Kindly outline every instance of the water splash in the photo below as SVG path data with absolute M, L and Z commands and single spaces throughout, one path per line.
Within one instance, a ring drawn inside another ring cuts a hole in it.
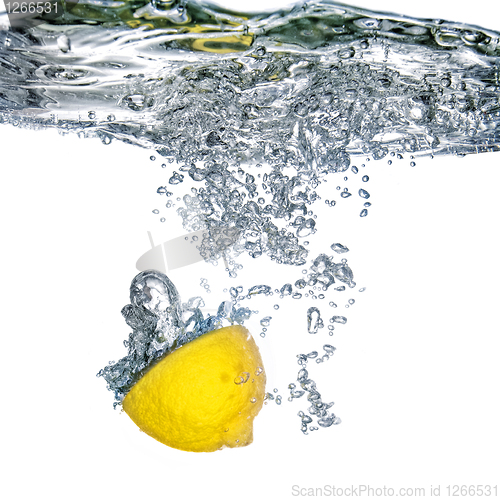
M 97 376 L 102 377 L 106 380 L 108 389 L 115 393 L 115 407 L 122 402 L 126 395 L 143 374 L 170 352 L 208 332 L 222 327 L 224 323 L 229 324 L 241 324 L 251 316 L 252 312 L 247 308 L 236 308 L 232 301 L 223 301 L 218 308 L 217 314 L 204 316 L 200 308 L 205 306 L 202 297 L 191 297 L 185 305 L 181 303 L 180 296 L 175 286 L 166 275 L 154 270 L 140 272 L 133 280 L 130 287 L 130 303 L 123 308 L 121 312 L 126 322 L 133 329 L 124 345 L 128 348 L 128 354 L 117 362 L 112 362 L 98 372 Z M 235 380 L 235 384 L 246 383 L 250 375 L 248 372 L 242 372 Z

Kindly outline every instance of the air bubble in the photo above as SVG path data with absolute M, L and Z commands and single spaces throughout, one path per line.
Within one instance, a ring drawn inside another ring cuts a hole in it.
M 330 319 L 335 323 L 345 324 L 347 322 L 347 318 L 342 316 L 334 316 Z
M 339 243 L 333 243 L 330 247 L 332 250 L 339 254 L 346 253 L 350 250 L 345 246 Z
M 251 375 L 247 372 L 242 372 L 239 376 L 234 379 L 234 383 L 238 385 L 243 384 L 247 382 L 250 376 Z
M 264 327 L 268 327 L 270 324 L 270 320 L 271 322 L 272 317 L 268 316 L 260 320 L 260 325 Z M 264 331 L 266 331 L 265 329 Z
M 319 328 L 323 327 L 323 322 L 321 318 L 320 311 L 315 307 L 310 307 L 307 311 L 307 325 L 308 333 L 312 334 L 316 334 Z
M 332 355 L 333 355 L 336 349 L 334 346 L 327 344 L 326 343 L 323 347 L 323 348 L 327 354 Z
M 346 59 L 353 58 L 355 54 L 355 49 L 352 47 L 348 47 L 350 48 L 345 48 L 340 50 L 338 54 L 339 58 L 342 59 Z

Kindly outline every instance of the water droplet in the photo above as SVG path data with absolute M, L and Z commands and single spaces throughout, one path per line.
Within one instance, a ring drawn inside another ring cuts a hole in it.
M 264 327 L 265 327 L 269 326 L 270 322 L 272 318 L 273 317 L 267 316 L 260 320 L 260 325 Z M 265 329 L 264 331 L 266 331 Z
M 446 77 L 441 79 L 441 85 L 446 88 L 450 86 L 451 84 L 451 80 L 448 78 Z
M 371 196 L 370 195 L 366 190 L 362 189 L 361 188 L 358 192 L 359 196 L 365 199 L 367 199 Z
M 250 374 L 247 372 L 242 372 L 241 374 L 234 379 L 234 383 L 238 385 L 246 383 L 248 381 Z
M 367 209 L 363 209 L 360 213 L 360 217 L 365 217 L 369 214 L 368 213 Z
M 297 381 L 299 382 L 303 382 L 308 379 L 308 371 L 304 368 L 303 368 L 298 372 Z
M 318 420 L 318 424 L 323 427 L 328 427 L 332 425 L 333 425 L 335 417 L 325 417 Z
M 336 349 L 334 346 L 327 344 L 326 343 L 323 347 L 323 348 L 327 354 L 332 355 L 333 355 Z
M 342 316 L 334 316 L 330 319 L 335 323 L 345 324 L 347 322 L 347 318 Z
M 304 279 L 300 279 L 296 281 L 294 285 L 296 286 L 294 287 L 301 289 L 305 288 L 307 284 L 305 280 Z
M 258 376 L 262 374 L 264 370 L 263 369 L 263 368 L 259 366 L 255 371 L 255 375 Z
M 248 295 L 250 296 L 260 294 L 267 294 L 271 292 L 271 287 L 270 287 L 266 285 L 258 285 L 251 287 L 248 291 Z
M 303 103 L 297 103 L 294 107 L 294 112 L 300 117 L 304 117 L 308 114 L 309 110 L 309 106 L 305 103 L 301 102 Z
M 256 403 L 257 399 L 254 397 L 250 399 L 251 404 L 252 403 Z
M 355 54 L 355 50 L 353 47 L 350 47 L 342 49 L 338 52 L 339 59 L 346 59 L 353 58 Z
M 174 171 L 172 175 L 169 180 L 169 184 L 174 185 L 176 185 L 182 183 L 184 178 L 184 175 L 177 173 L 179 172 Z M 154 157 L 151 157 L 151 158 L 153 162 Z
M 345 246 L 339 243 L 333 243 L 330 247 L 332 250 L 339 254 L 346 253 L 350 250 Z
M 130 95 L 126 97 L 126 101 L 129 108 L 135 111 L 139 111 L 143 110 L 146 105 L 147 101 L 145 96 L 141 94 L 133 94 L 135 95 Z
M 322 322 L 320 312 L 316 307 L 310 307 L 307 311 L 307 325 L 308 333 L 312 334 L 316 334 L 318 330 L 322 325 Z

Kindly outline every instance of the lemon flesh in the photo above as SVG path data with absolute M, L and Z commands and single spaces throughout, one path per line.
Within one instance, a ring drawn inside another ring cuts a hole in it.
M 161 443 L 180 450 L 198 452 L 211 452 L 226 447 L 237 447 L 249 445 L 253 439 L 253 420 L 263 406 L 266 379 L 262 361 L 257 345 L 246 328 L 238 325 L 223 328 L 206 333 L 169 354 L 149 370 L 132 388 L 123 400 L 123 409 L 141 430 Z

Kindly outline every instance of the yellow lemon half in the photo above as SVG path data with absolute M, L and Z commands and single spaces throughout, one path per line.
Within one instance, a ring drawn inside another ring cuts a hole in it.
M 206 333 L 169 354 L 147 372 L 133 387 L 123 400 L 123 409 L 142 431 L 164 444 L 181 450 L 197 452 L 211 452 L 226 447 L 237 447 L 249 445 L 253 439 L 253 420 L 263 406 L 266 379 L 258 347 L 246 328 L 238 325 L 223 328 Z

